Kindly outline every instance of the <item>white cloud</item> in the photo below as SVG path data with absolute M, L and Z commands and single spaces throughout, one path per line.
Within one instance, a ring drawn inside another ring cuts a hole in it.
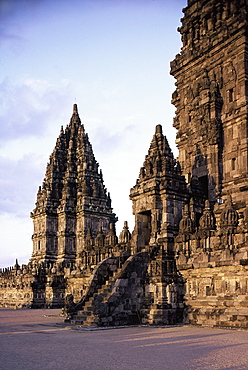
M 8 213 L 0 214 L 0 233 L 1 237 L 0 242 L 0 261 L 1 267 L 6 266 L 13 266 L 15 262 L 16 258 L 18 258 L 19 264 L 25 264 L 31 256 L 32 248 L 32 243 L 31 239 L 32 231 L 32 223 L 31 219 L 27 218 L 16 217 L 16 216 Z

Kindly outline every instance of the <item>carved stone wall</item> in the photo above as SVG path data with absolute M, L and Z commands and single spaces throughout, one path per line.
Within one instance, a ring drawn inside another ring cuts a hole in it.
M 179 233 L 175 240 L 175 250 L 178 268 L 186 281 L 186 302 L 188 306 L 188 319 L 190 323 L 204 325 L 240 326 L 248 327 L 247 294 L 247 270 L 248 234 L 247 223 L 248 175 L 247 107 L 247 20 L 248 6 L 247 1 L 196 1 L 188 1 L 182 21 L 182 26 L 179 30 L 182 36 L 183 46 L 180 53 L 171 64 L 171 73 L 176 79 L 176 89 L 171 100 L 176 107 L 176 116 L 173 124 L 177 129 L 177 142 L 179 150 L 179 161 L 187 181 L 190 200 L 185 206 L 182 219 L 179 225 Z
M 171 73 L 177 80 L 177 87 L 172 100 L 177 109 L 174 124 L 178 131 L 177 136 L 177 142 L 179 149 L 179 160 L 184 174 L 189 182 L 192 177 L 197 176 L 201 182 L 205 182 L 205 192 L 211 202 L 219 198 L 226 198 L 227 193 L 231 191 L 234 199 L 245 200 L 247 194 L 239 194 L 245 190 L 247 167 L 247 107 L 246 52 L 247 3 L 243 1 L 212 1 L 207 2 L 201 1 L 191 1 L 184 11 L 185 15 L 180 30 L 183 42 L 182 50 L 171 64 Z M 189 141 L 193 144 L 191 148 L 187 145 Z
M 248 64 L 247 55 L 248 5 L 246 0 L 189 0 L 182 21 L 181 33 L 183 45 L 180 53 L 171 64 L 171 73 L 176 79 L 176 89 L 171 100 L 177 109 L 174 124 L 177 130 L 178 160 L 175 159 L 160 125 L 157 126 L 138 178 L 130 192 L 135 218 L 135 226 L 131 235 L 126 222 L 118 240 L 115 231 L 116 216 L 112 211 L 110 197 L 107 193 L 87 135 L 81 122 L 75 104 L 69 125 L 61 131 L 47 167 L 44 182 L 38 191 L 36 206 L 31 215 L 34 223 L 33 254 L 27 266 L 20 267 L 17 261 L 13 268 L 0 271 L 0 306 L 49 307 L 62 307 L 66 301 L 66 309 L 72 322 L 88 325 L 112 325 L 140 323 L 147 324 L 165 324 L 186 323 L 217 326 L 248 327 L 248 181 L 247 68 Z
M 184 322 L 198 325 L 232 327 L 239 328 L 239 327 L 248 328 L 248 322 L 247 297 L 248 291 L 247 287 L 248 281 L 248 267 L 240 265 L 226 265 L 225 262 L 221 266 L 212 268 L 198 268 L 182 271 L 183 275 L 186 280 L 186 293 L 185 297 L 187 304 L 187 318 Z

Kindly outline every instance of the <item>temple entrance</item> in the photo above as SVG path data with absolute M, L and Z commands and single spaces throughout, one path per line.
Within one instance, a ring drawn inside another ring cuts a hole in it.
M 143 212 L 142 212 L 137 215 L 138 227 L 138 234 L 141 238 L 143 246 L 148 245 L 150 240 L 151 232 L 151 211 L 145 211 Z
M 208 176 L 206 175 L 204 176 L 202 176 L 198 178 L 202 188 L 204 195 L 206 198 L 207 200 L 208 198 Z

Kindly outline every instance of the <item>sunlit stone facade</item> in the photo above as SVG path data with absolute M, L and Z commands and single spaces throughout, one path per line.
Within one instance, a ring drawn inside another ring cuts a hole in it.
M 174 126 L 177 130 L 178 159 L 174 157 L 161 126 L 157 125 L 148 151 L 135 184 L 130 191 L 135 219 L 135 228 L 131 234 L 126 221 L 118 239 L 115 233 L 116 217 L 112 210 L 110 197 L 106 190 L 87 135 L 81 122 L 75 105 L 70 123 L 60 134 L 47 167 L 44 181 L 38 192 L 35 208 L 31 215 L 34 223 L 33 244 L 33 254 L 27 266 L 20 267 L 17 261 L 14 268 L 2 271 L 0 281 L 1 306 L 54 307 L 65 307 L 67 319 L 76 324 L 108 326 L 126 324 L 165 324 L 188 323 L 200 325 L 248 327 L 248 185 L 247 98 L 248 94 L 247 23 L 248 4 L 246 0 L 189 0 L 179 31 L 182 36 L 182 49 L 171 64 L 171 74 L 176 78 L 176 89 L 171 99 L 176 108 Z

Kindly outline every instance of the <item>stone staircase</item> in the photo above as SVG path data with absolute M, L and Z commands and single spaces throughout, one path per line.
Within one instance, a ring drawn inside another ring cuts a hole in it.
M 82 309 L 75 314 L 73 316 L 71 320 L 70 321 L 72 324 L 86 326 L 97 326 L 98 324 L 99 319 L 98 315 L 94 312 L 95 308 L 94 301 L 98 295 L 101 295 L 102 299 L 101 303 L 103 304 L 107 302 L 112 293 L 113 287 L 116 280 L 117 276 L 121 269 L 120 267 L 105 283 L 102 287 L 97 290 L 85 303 Z

